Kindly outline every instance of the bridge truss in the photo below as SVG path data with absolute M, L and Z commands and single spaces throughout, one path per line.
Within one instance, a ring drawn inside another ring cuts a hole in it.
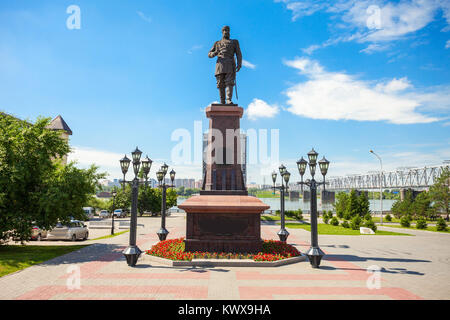
M 383 172 L 381 177 L 382 187 L 384 189 L 402 189 L 406 188 L 419 189 L 427 189 L 437 181 L 445 167 L 449 168 L 447 164 L 439 166 L 434 166 L 419 168 L 409 168 L 388 172 Z M 372 173 L 357 175 L 352 175 L 341 177 L 335 177 L 327 179 L 326 189 L 331 191 L 336 190 L 344 190 L 357 189 L 359 190 L 380 189 L 380 172 L 374 172 Z

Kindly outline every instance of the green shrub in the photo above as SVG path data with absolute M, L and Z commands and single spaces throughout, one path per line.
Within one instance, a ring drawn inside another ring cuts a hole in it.
M 324 215 L 323 218 L 324 223 L 327 224 L 328 224 L 329 220 L 329 219 L 328 215 Z
M 366 227 L 372 229 L 375 233 L 377 229 L 377 227 L 373 221 L 374 220 L 366 220 L 365 224 L 363 225 Z
M 345 212 L 343 215 L 343 218 L 346 220 L 350 220 L 351 218 L 351 216 L 349 212 Z
M 360 228 L 361 222 L 361 218 L 358 214 L 357 216 L 355 216 L 351 219 L 350 226 L 353 230 L 358 230 Z
M 364 220 L 368 220 L 366 221 L 372 220 L 372 217 L 370 213 L 368 213 L 364 215 Z
M 447 225 L 445 221 L 441 216 L 440 218 L 438 218 L 436 226 L 437 231 L 446 231 L 447 229 Z
M 336 217 L 332 217 L 330 221 L 330 224 L 334 226 L 338 226 L 339 224 L 339 222 L 337 218 Z
M 416 228 L 419 229 L 425 229 L 427 228 L 427 224 L 425 219 L 423 218 L 421 218 L 417 220 L 416 224 Z
M 341 211 L 337 211 L 336 214 L 339 219 L 342 219 L 344 215 L 345 214 Z
M 385 218 L 387 220 L 385 221 L 391 222 L 392 220 L 392 218 L 390 214 L 387 214 Z
M 342 227 L 346 228 L 350 228 L 350 226 L 347 220 L 346 220 L 341 223 Z
M 400 223 L 402 227 L 410 227 L 410 224 L 411 220 L 409 216 L 408 215 L 401 217 Z

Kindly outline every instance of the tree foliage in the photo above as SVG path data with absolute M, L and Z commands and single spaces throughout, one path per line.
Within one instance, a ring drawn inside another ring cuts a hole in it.
M 450 170 L 448 166 L 443 169 L 443 170 L 439 178 L 434 185 L 430 187 L 429 191 L 431 200 L 434 201 L 434 208 L 439 212 L 443 213 L 447 215 L 447 220 L 449 219 L 450 203 Z
M 138 213 L 141 217 L 144 213 L 148 212 L 153 214 L 157 214 L 161 212 L 162 192 L 160 188 L 153 188 L 143 185 L 139 185 L 138 202 Z M 131 185 L 126 185 L 125 189 L 120 188 L 117 193 L 115 200 L 115 204 L 114 208 L 117 209 L 121 208 L 122 209 L 131 211 Z M 166 208 L 169 209 L 177 204 L 177 194 L 175 190 L 170 188 L 166 190 Z M 108 208 L 112 211 L 113 207 L 112 199 L 110 199 Z
M 104 178 L 104 174 L 97 173 L 97 167 L 92 166 L 88 169 L 77 169 L 73 163 L 64 166 L 59 159 L 68 154 L 70 150 L 67 140 L 61 139 L 59 132 L 45 129 L 51 119 L 45 118 L 39 118 L 34 125 L 0 113 L 0 240 L 5 240 L 12 236 L 23 241 L 29 239 L 33 223 L 44 229 L 51 229 L 59 222 L 69 222 L 71 218 L 84 219 L 85 215 L 82 209 L 96 189 L 100 178 Z

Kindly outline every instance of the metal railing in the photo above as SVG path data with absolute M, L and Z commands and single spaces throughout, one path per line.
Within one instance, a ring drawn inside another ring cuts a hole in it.
M 442 172 L 449 165 L 443 165 L 439 166 L 434 166 L 419 168 L 410 168 L 388 172 L 383 172 L 381 178 L 382 188 L 390 189 L 399 188 L 409 188 L 424 189 L 433 185 L 440 176 Z M 326 188 L 328 190 L 343 190 L 356 189 L 360 190 L 369 189 L 380 189 L 380 172 L 372 172 L 367 174 L 329 178 Z

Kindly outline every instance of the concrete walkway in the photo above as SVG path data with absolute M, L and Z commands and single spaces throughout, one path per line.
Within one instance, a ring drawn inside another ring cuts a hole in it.
M 85 248 L 0 278 L 0 299 L 197 299 L 387 299 L 450 299 L 449 251 L 450 235 L 441 233 L 407 230 L 415 236 L 339 236 L 319 235 L 319 245 L 327 253 L 319 269 L 312 269 L 308 261 L 275 268 L 218 267 L 214 268 L 173 268 L 152 263 L 142 256 L 135 268 L 128 267 L 121 252 L 128 244 L 129 232 L 113 238 L 100 240 Z M 160 218 L 139 218 L 138 222 L 146 226 L 138 229 L 138 246 L 144 251 L 159 241 L 156 234 L 160 224 Z M 168 238 L 182 237 L 185 233 L 185 218 L 183 214 L 175 214 L 167 218 Z M 304 253 L 309 247 L 310 233 L 301 229 L 290 229 L 288 241 Z M 262 235 L 263 239 L 277 239 L 278 225 L 262 224 Z M 367 272 L 367 267 L 381 270 L 376 274 Z

